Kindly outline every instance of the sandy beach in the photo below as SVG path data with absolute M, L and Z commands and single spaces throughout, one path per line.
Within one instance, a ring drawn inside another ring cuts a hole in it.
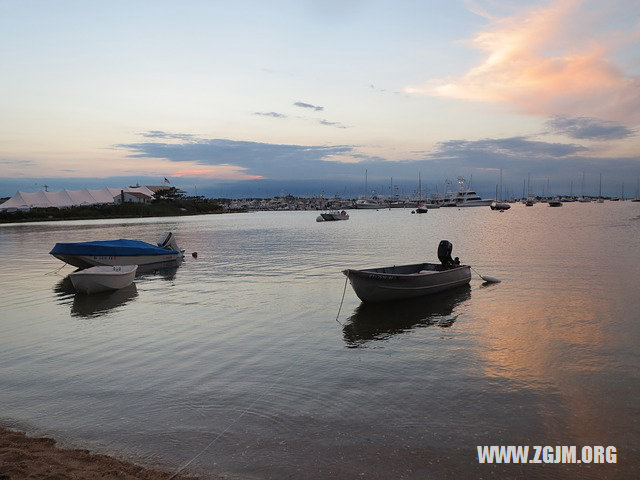
M 169 472 L 146 468 L 108 456 L 94 453 L 81 449 L 66 449 L 57 447 L 55 439 L 44 437 L 29 437 L 23 433 L 0 427 L 0 480 L 14 480 L 36 478 L 53 480 L 60 479 L 110 479 L 127 480 L 132 479 L 152 480 L 172 478 L 173 472 Z M 175 479 L 194 479 L 195 477 L 179 476 Z

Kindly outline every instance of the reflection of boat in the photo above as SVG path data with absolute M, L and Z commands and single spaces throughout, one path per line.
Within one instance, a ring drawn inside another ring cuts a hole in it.
M 166 232 L 156 246 L 137 240 L 124 240 L 98 241 L 67 243 L 56 243 L 50 254 L 71 265 L 81 268 L 86 268 L 94 266 L 131 265 L 155 265 L 159 267 L 168 267 L 177 265 L 184 256 L 184 252 L 180 250 L 172 233 Z
M 410 298 L 431 294 L 464 285 L 469 283 L 471 278 L 470 266 L 461 265 L 458 259 L 451 259 L 452 244 L 444 239 L 438 247 L 438 257 L 441 264 L 425 263 L 358 270 L 350 269 L 342 271 L 349 279 L 356 294 L 362 301 L 371 303 Z
M 317 221 L 329 221 L 348 220 L 350 215 L 344 210 L 340 211 L 334 210 L 336 211 L 332 211 L 325 213 L 321 213 L 317 219 Z
M 118 266 L 98 266 L 74 272 L 70 274 L 71 281 L 76 291 L 87 294 L 92 294 L 105 291 L 117 290 L 125 287 L 129 285 L 133 282 L 138 265 L 120 265 Z
M 431 326 L 450 327 L 456 319 L 454 312 L 457 306 L 470 298 L 471 288 L 467 284 L 455 289 L 430 296 L 373 305 L 362 303 L 355 310 L 343 328 L 344 339 L 348 346 L 355 348 L 369 341 L 385 340 L 392 336 L 420 326 Z
M 102 315 L 112 310 L 117 307 L 127 304 L 138 296 L 136 285 L 133 282 L 131 285 L 116 291 L 99 293 L 92 295 L 75 295 L 71 309 L 71 314 L 74 316 L 89 317 Z

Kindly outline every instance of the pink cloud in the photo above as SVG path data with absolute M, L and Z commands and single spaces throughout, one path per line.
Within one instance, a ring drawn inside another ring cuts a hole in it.
M 522 15 L 492 20 L 489 30 L 478 33 L 472 41 L 472 45 L 485 53 L 483 60 L 461 77 L 434 81 L 422 86 L 407 86 L 406 92 L 467 100 L 511 104 L 520 113 L 547 116 L 551 115 L 588 116 L 635 124 L 640 122 L 640 77 L 627 75 L 610 60 L 611 48 L 627 46 L 638 41 L 637 35 L 612 35 L 610 43 L 596 39 L 595 30 L 598 19 L 581 10 L 582 1 L 569 0 L 528 10 Z

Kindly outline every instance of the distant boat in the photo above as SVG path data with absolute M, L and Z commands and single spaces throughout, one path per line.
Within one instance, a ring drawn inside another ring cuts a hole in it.
M 549 199 L 548 203 L 550 207 L 561 207 L 563 204 L 561 200 L 557 198 L 554 198 L 550 200 Z
M 490 205 L 491 210 L 499 211 L 503 211 L 507 210 L 511 208 L 510 204 L 502 201 L 502 169 L 500 169 L 500 180 L 499 184 L 500 196 L 498 193 L 498 186 L 496 186 L 496 194 L 495 199 Z
M 424 204 L 420 204 L 416 207 L 415 212 L 415 213 L 419 214 L 428 213 L 428 209 L 426 205 Z
M 329 221 L 348 220 L 350 215 L 344 210 L 340 211 L 334 210 L 336 211 L 332 211 L 325 213 L 321 213 L 316 220 L 319 222 L 322 221 Z
M 509 203 L 501 202 L 493 201 L 490 206 L 491 210 L 495 210 L 502 211 L 507 210 L 511 208 L 511 206 Z
M 492 199 L 482 199 L 476 192 L 465 187 L 466 180 L 462 177 L 458 177 L 459 191 L 448 198 L 449 203 L 444 206 L 470 207 L 481 206 L 490 206 L 493 201 Z
M 353 207 L 356 209 L 378 209 L 385 207 L 374 199 L 364 198 L 365 197 L 357 199 Z
M 179 249 L 174 236 L 170 231 L 162 235 L 156 246 L 142 241 L 121 239 L 117 240 L 64 243 L 56 243 L 50 254 L 64 262 L 79 268 L 87 268 L 95 266 L 131 265 L 148 266 L 155 266 L 162 268 L 177 266 L 182 260 L 184 256 L 184 251 Z
M 438 256 L 441 263 L 424 263 L 357 270 L 349 269 L 342 271 L 348 278 L 357 296 L 365 303 L 373 303 L 418 297 L 439 292 L 468 284 L 471 278 L 470 266 L 466 265 L 461 265 L 458 259 L 451 259 L 452 244 L 444 239 L 439 245 Z
M 70 274 L 71 281 L 76 291 L 86 294 L 90 294 L 113 290 L 118 290 L 126 287 L 132 284 L 138 267 L 137 265 L 124 265 L 120 266 L 97 266 L 78 271 Z

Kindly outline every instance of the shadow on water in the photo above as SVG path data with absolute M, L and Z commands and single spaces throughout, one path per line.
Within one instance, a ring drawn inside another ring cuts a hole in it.
M 135 283 L 116 291 L 96 293 L 88 295 L 76 293 L 69 276 L 67 276 L 55 285 L 54 292 L 63 300 L 69 300 L 73 298 L 71 305 L 71 316 L 86 317 L 88 318 L 101 316 L 116 308 L 126 304 L 135 299 L 139 295 Z
M 369 341 L 386 340 L 393 336 L 418 327 L 437 326 L 444 328 L 450 327 L 455 321 L 457 317 L 454 313 L 455 308 L 471 297 L 471 289 L 469 284 L 449 291 L 413 299 L 375 304 L 360 304 L 348 320 L 343 329 L 344 340 L 349 348 L 356 348 L 365 346 Z

